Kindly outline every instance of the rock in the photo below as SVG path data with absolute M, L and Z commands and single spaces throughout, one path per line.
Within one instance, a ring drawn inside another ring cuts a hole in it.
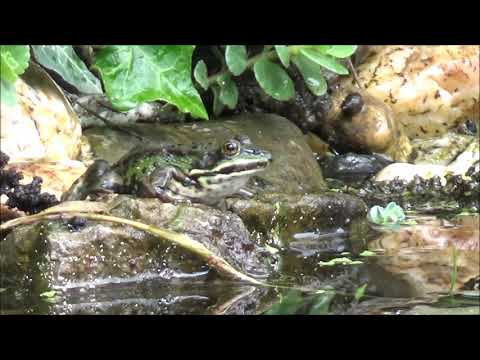
M 76 115 L 60 89 L 45 71 L 37 65 L 30 63 L 29 69 L 19 78 L 15 84 L 17 96 L 17 104 L 14 108 L 2 104 L 0 117 L 1 123 L 1 139 L 2 149 L 10 158 L 11 162 L 44 160 L 49 161 L 71 160 L 76 159 L 80 152 L 81 128 L 80 123 Z
M 442 165 L 424 164 L 420 164 L 398 163 L 394 163 L 389 165 L 379 172 L 375 177 L 375 181 L 380 182 L 387 181 L 391 181 L 397 178 L 404 181 L 409 182 L 414 180 L 415 176 L 419 176 L 424 179 L 429 179 L 437 176 L 443 179 L 447 172 L 447 167 Z
M 296 233 L 312 232 L 341 227 L 348 229 L 359 219 L 364 219 L 367 211 L 366 205 L 356 197 L 339 193 L 331 193 L 296 195 L 274 194 L 266 194 L 254 200 L 230 199 L 227 202 L 229 209 L 240 216 L 250 230 L 261 235 L 260 240 L 277 240 L 277 245 L 293 240 Z
M 36 289 L 56 287 L 75 287 L 106 283 L 129 282 L 152 278 L 171 280 L 186 278 L 204 280 L 209 271 L 203 260 L 183 249 L 143 232 L 130 227 L 111 223 L 99 223 L 87 220 L 86 225 L 75 229 L 63 220 L 51 220 L 15 228 L 0 244 L 0 266 L 2 270 L 2 281 L 6 284 L 22 284 L 32 286 Z M 204 206 L 176 206 L 153 199 L 136 199 L 126 196 L 114 196 L 116 207 L 111 211 L 112 215 L 135 220 L 188 235 L 224 259 L 238 270 L 255 277 L 264 277 L 272 271 L 271 264 L 275 262 L 274 258 L 249 239 L 249 234 L 239 217 L 234 214 L 217 210 Z
M 356 70 L 358 77 L 366 92 L 387 105 L 392 109 L 396 121 L 408 138 L 431 138 L 444 133 L 457 125 L 460 121 L 471 118 L 479 122 L 480 110 L 479 70 L 480 46 L 476 45 L 415 46 L 411 45 L 402 46 L 396 45 L 372 47 L 370 55 Z M 340 86 L 354 85 L 354 79 L 345 79 Z
M 322 167 L 322 171 L 325 178 L 330 178 L 337 179 L 348 182 L 360 182 L 377 173 L 392 162 L 379 155 L 366 155 L 351 153 L 347 153 L 347 154 L 335 156 L 325 161 Z
M 452 161 L 449 165 L 425 164 L 393 163 L 387 166 L 376 175 L 375 180 L 379 182 L 384 181 L 391 181 L 396 178 L 408 182 L 412 181 L 416 175 L 424 179 L 429 179 L 435 176 L 439 176 L 443 184 L 447 183 L 445 177 L 448 173 L 455 175 L 464 175 L 473 165 L 478 164 L 480 156 L 479 149 L 480 145 L 476 139 L 473 139 L 465 150 Z

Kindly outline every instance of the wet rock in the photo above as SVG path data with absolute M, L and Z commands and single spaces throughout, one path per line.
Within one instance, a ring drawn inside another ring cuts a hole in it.
M 294 239 L 293 234 L 311 232 L 335 228 L 350 228 L 356 220 L 363 219 L 367 211 L 366 205 L 356 197 L 338 193 L 324 193 L 320 194 L 293 195 L 277 194 L 266 194 L 253 200 L 235 199 L 229 199 L 227 203 L 230 210 L 239 215 L 250 230 L 267 237 L 265 238 L 259 237 L 264 241 L 268 239 L 281 239 L 281 242 L 288 242 Z
M 0 264 L 3 284 L 21 283 L 38 288 L 48 288 L 54 286 L 74 287 L 89 284 L 135 281 L 151 278 L 158 278 L 168 280 L 185 277 L 204 279 L 209 269 L 201 259 L 185 250 L 146 233 L 129 227 L 111 223 L 100 223 L 88 221 L 85 226 L 72 230 L 68 222 L 61 220 L 52 220 L 15 228 L 0 244 Z M 117 207 L 111 211 L 112 215 L 135 220 L 188 235 L 228 262 L 237 269 L 254 277 L 265 277 L 272 269 L 270 265 L 276 261 L 273 256 L 266 253 L 249 238 L 249 234 L 239 217 L 234 214 L 217 210 L 204 206 L 175 206 L 171 204 L 161 203 L 155 199 L 136 199 L 126 196 L 113 198 Z
M 335 156 L 325 161 L 322 165 L 322 171 L 325 178 L 332 178 L 341 180 L 347 182 L 360 182 L 372 176 L 391 163 L 391 161 L 379 155 L 367 155 L 351 153 L 347 153 L 347 154 Z

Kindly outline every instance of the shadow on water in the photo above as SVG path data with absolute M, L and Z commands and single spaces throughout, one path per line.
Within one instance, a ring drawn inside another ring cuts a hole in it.
M 0 289 L 0 314 L 264 314 L 480 314 L 479 278 L 480 274 L 479 247 L 479 216 L 475 215 L 449 219 L 438 217 L 417 217 L 418 224 L 388 230 L 369 227 L 369 231 L 349 232 L 337 229 L 322 234 L 308 233 L 295 235 L 281 251 L 281 262 L 279 271 L 268 280 L 272 287 L 261 287 L 223 281 L 211 274 L 209 281 L 181 280 L 167 283 L 159 280 L 146 280 L 134 283 L 101 285 L 63 290 L 41 297 L 25 289 Z

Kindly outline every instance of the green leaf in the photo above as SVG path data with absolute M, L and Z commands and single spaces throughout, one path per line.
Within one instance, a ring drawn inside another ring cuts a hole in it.
M 100 80 L 93 75 L 87 68 L 85 64 L 76 54 L 72 46 L 70 45 L 32 45 L 33 52 L 38 63 L 47 68 L 56 72 L 67 82 L 83 93 L 88 94 L 102 94 L 103 92 L 101 85 Z
M 290 290 L 286 295 L 282 297 L 280 301 L 272 306 L 264 315 L 292 315 L 296 313 L 304 304 L 304 299 L 299 291 L 295 290 Z
M 1 104 L 2 104 L 13 107 L 16 105 L 16 91 L 13 83 L 10 82 L 3 79 L 1 79 L 0 82 L 0 100 Z
M 364 284 L 364 285 L 356 289 L 355 295 L 355 299 L 358 301 L 360 301 L 361 298 L 363 298 L 366 289 L 368 284 Z
M 299 49 L 301 54 L 302 54 L 312 61 L 335 73 L 342 75 L 346 75 L 349 73 L 347 68 L 346 68 L 331 56 L 323 54 L 320 52 L 313 49 L 308 48 Z
M 354 45 L 332 45 L 326 52 L 327 54 L 337 58 L 347 58 L 353 54 L 354 54 L 358 46 Z
M 213 112 L 215 116 L 219 116 L 222 112 L 224 108 L 224 104 L 222 102 L 220 98 L 220 89 L 219 85 L 216 84 L 212 86 L 212 90 L 214 97 L 213 108 Z
M 321 261 L 319 263 L 320 266 L 326 266 L 345 265 L 352 265 L 363 264 L 363 262 L 358 260 L 356 260 L 354 261 L 348 258 L 344 257 L 339 257 L 341 258 L 334 258 L 329 261 L 325 262 Z
M 0 45 L 0 77 L 1 79 L 11 83 L 14 83 L 20 74 L 21 75 L 27 69 L 30 56 L 29 48 L 28 45 Z
M 288 46 L 284 45 L 275 45 L 275 49 L 278 56 L 281 62 L 285 67 L 289 67 L 290 61 L 290 57 L 289 53 Z
M 107 95 L 115 108 L 121 111 L 129 110 L 145 102 L 160 100 L 165 101 L 178 107 L 181 112 L 191 113 L 193 117 L 208 119 L 208 115 L 200 97 L 192 82 L 192 60 L 193 46 L 189 45 L 111 45 L 104 48 L 96 55 L 95 66 L 101 74 L 105 87 Z
M 377 253 L 368 250 L 367 250 L 363 251 L 363 252 L 358 255 L 364 257 L 375 256 L 376 254 Z
M 40 294 L 40 297 L 48 298 L 52 298 L 56 296 L 56 291 L 54 290 L 50 290 L 52 291 L 47 291 Z
M 230 109 L 234 109 L 236 107 L 238 99 L 238 90 L 235 83 L 229 75 L 230 74 L 224 74 L 218 78 L 217 82 L 220 88 L 219 97 L 220 101 Z
M 399 224 L 403 222 L 406 217 L 403 209 L 394 202 L 389 202 L 385 209 L 379 206 L 373 206 L 370 210 L 368 216 L 368 220 L 376 224 L 382 225 L 391 224 Z
M 306 57 L 302 55 L 298 55 L 300 56 L 295 56 L 292 60 L 299 70 L 303 77 L 305 82 L 312 93 L 317 96 L 321 96 L 325 94 L 327 90 L 327 83 L 322 73 L 319 65 L 310 60 Z
M 208 75 L 207 68 L 205 63 L 203 60 L 199 60 L 201 61 L 198 61 L 194 69 L 194 77 L 195 79 L 201 86 L 205 91 L 209 89 Z
M 247 51 L 245 45 L 227 45 L 225 52 L 225 58 L 227 66 L 231 73 L 237 76 L 241 74 L 246 69 L 247 63 Z
M 325 315 L 329 313 L 329 311 L 330 305 L 335 295 L 335 291 L 326 291 L 326 292 L 319 295 L 316 295 L 313 299 L 313 304 L 308 313 L 308 315 Z
M 293 82 L 285 71 L 281 66 L 270 61 L 265 57 L 263 57 L 254 64 L 254 73 L 257 81 L 265 92 L 276 100 L 283 101 L 290 100 L 295 94 Z

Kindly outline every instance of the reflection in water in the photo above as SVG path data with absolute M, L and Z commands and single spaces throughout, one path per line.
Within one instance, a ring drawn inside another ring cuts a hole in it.
M 377 287 L 377 291 L 384 296 L 407 297 L 425 297 L 450 291 L 453 266 L 453 248 L 457 249 L 457 268 L 456 281 L 452 290 L 457 290 L 479 276 L 480 272 L 479 235 L 479 216 L 462 217 L 462 218 L 454 223 L 438 220 L 429 223 L 408 227 L 382 235 L 368 244 L 369 250 L 382 250 L 383 254 L 372 259 L 368 270 Z

